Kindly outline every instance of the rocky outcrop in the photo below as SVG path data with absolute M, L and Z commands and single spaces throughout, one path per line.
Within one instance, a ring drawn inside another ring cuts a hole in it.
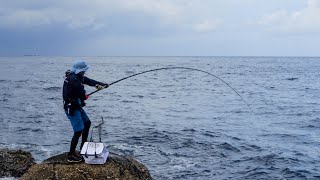
M 67 152 L 59 155 L 52 157 L 46 160 L 41 164 L 37 164 L 33 166 L 29 169 L 27 173 L 22 176 L 21 179 L 72 179 L 76 180 L 87 179 L 109 179 L 130 180 L 143 179 L 148 180 L 152 179 L 148 170 L 145 166 L 137 161 L 130 157 L 122 156 L 112 153 L 110 153 L 106 163 L 103 165 L 91 165 L 83 163 L 67 163 Z
M 31 166 L 35 164 L 35 161 L 31 154 L 31 153 L 25 151 L 19 150 L 13 150 L 4 149 L 0 150 L 0 178 L 3 177 L 19 177 L 23 175 Z

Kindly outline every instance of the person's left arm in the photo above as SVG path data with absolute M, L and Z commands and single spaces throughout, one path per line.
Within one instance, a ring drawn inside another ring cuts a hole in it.
M 106 83 L 104 83 L 96 81 L 85 76 L 84 75 L 83 84 L 85 84 L 91 86 L 95 86 L 96 88 L 97 85 L 106 86 L 107 88 L 108 84 Z

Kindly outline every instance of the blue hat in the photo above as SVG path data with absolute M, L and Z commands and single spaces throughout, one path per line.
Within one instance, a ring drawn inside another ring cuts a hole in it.
M 86 61 L 81 60 L 77 60 L 75 61 L 74 62 L 72 68 L 71 67 L 70 71 L 75 73 L 76 74 L 80 73 L 81 72 L 86 71 L 90 68 L 89 67 L 85 62 Z

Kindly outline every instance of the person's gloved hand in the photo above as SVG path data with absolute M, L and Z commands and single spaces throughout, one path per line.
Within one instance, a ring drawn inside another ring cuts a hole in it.
M 104 89 L 104 86 L 98 84 L 94 87 L 98 90 L 100 90 Z
M 108 87 L 110 86 L 107 84 L 105 84 L 103 85 L 98 84 L 95 86 L 97 90 L 101 90 Z
M 89 97 L 90 96 L 86 94 L 85 96 L 85 100 L 87 100 Z

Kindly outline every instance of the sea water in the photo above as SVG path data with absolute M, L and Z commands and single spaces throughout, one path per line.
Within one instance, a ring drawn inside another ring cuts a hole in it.
M 254 113 L 250 109 L 235 92 L 220 80 L 204 73 L 186 70 L 167 70 L 148 73 L 122 81 L 93 95 L 87 100 L 85 109 L 93 124 L 98 124 L 102 116 L 105 121 L 102 132 L 102 141 L 107 145 L 109 150 L 120 154 L 129 155 L 146 165 L 155 179 L 320 179 L 320 58 L 296 57 L 0 57 L 0 148 L 24 149 L 31 152 L 38 163 L 49 157 L 69 150 L 69 145 L 73 134 L 71 125 L 64 112 L 62 102 L 62 87 L 65 73 L 76 59 L 84 59 L 91 66 L 86 74 L 89 78 L 109 83 L 133 74 L 156 68 L 180 66 L 200 69 L 211 73 L 222 79 L 235 89 L 251 107 Z M 94 91 L 93 87 L 86 87 L 88 93 Z M 93 137 L 97 141 L 99 136 L 94 133 Z

